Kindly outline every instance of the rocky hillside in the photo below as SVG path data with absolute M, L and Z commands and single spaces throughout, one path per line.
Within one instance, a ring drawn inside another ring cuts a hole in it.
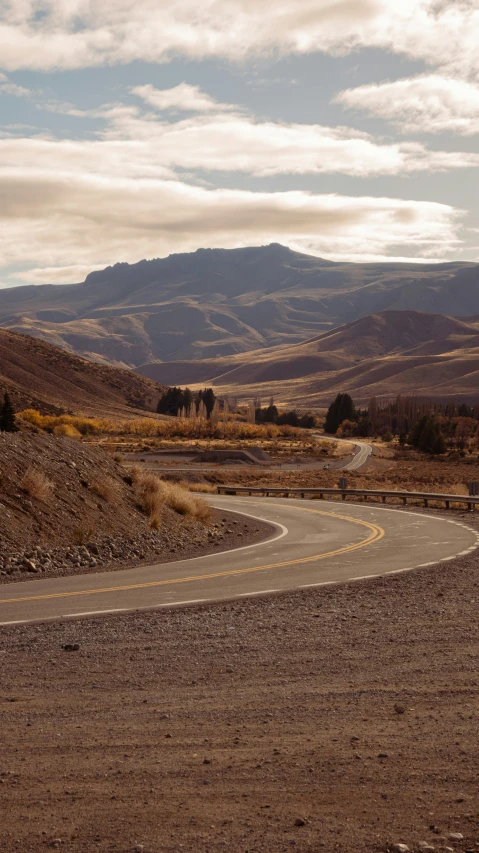
M 11 395 L 16 409 L 37 408 L 44 412 L 56 413 L 73 411 L 77 414 L 126 417 L 138 410 L 154 411 L 163 388 L 154 381 L 129 371 L 98 364 L 80 358 L 60 348 L 22 334 L 0 329 L 0 392 L 7 390 Z
M 134 367 L 151 362 L 222 357 L 273 346 L 300 342 L 357 318 L 387 310 L 417 310 L 463 317 L 479 313 L 479 265 L 471 263 L 425 264 L 356 264 L 336 263 L 296 252 L 275 243 L 268 246 L 230 250 L 207 249 L 134 264 L 117 264 L 89 275 L 83 284 L 59 286 L 45 285 L 0 290 L 0 325 L 38 337 L 93 360 L 124 367 Z
M 166 505 L 162 505 L 158 520 L 158 530 L 151 528 L 149 516 L 140 507 L 138 493 L 128 471 L 103 450 L 84 445 L 71 439 L 40 435 L 33 436 L 0 433 L 0 581 L 16 580 L 42 573 L 49 575 L 103 570 L 119 563 L 138 562 L 144 559 L 170 560 L 177 552 L 194 556 L 219 535 L 222 531 L 212 530 L 196 517 L 180 514 Z

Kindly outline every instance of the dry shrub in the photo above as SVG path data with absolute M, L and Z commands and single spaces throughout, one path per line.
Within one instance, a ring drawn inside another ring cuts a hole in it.
M 76 439 L 81 438 L 81 434 L 79 430 L 71 424 L 59 424 L 53 428 L 53 434 L 56 436 L 62 436 Z
M 54 485 L 41 470 L 31 467 L 25 472 L 21 484 L 22 488 L 31 498 L 42 501 L 46 501 L 52 496 Z
M 80 521 L 73 530 L 73 540 L 74 544 L 79 545 L 85 545 L 91 538 L 94 532 L 94 523 L 86 521 Z
M 94 482 L 91 486 L 92 491 L 103 499 L 108 503 L 113 503 L 117 495 L 117 491 L 116 484 L 110 479 L 104 478 Z
M 172 484 L 162 480 L 154 474 L 136 466 L 132 470 L 132 480 L 137 500 L 143 511 L 150 516 L 150 526 L 158 530 L 161 523 L 161 511 L 165 505 L 184 517 L 194 518 L 205 524 L 209 522 L 211 515 L 211 510 L 202 500 L 194 497 L 188 490 L 177 484 Z
M 20 417 L 25 421 L 49 433 L 60 434 L 66 433 L 55 433 L 56 428 L 71 427 L 84 436 L 90 435 L 114 433 L 118 431 L 118 425 L 111 421 L 106 419 L 91 418 L 66 415 L 57 416 L 49 415 L 42 415 L 38 410 L 32 409 L 27 409 L 20 413 Z
M 202 482 L 200 483 L 189 482 L 182 479 L 178 484 L 182 488 L 192 492 L 206 494 L 217 494 L 217 487 L 209 483 Z

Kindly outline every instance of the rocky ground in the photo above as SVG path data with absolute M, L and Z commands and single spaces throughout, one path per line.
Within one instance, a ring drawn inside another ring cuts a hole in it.
M 83 853 L 95 851 L 269 853 L 320 851 L 366 853 L 391 850 L 479 852 L 479 629 L 478 612 L 479 560 L 478 553 L 403 575 L 267 597 L 182 609 L 4 629 L 0 638 L 2 749 L 0 760 L 0 852 L 31 853 L 52 849 Z
M 252 543 L 268 536 L 272 527 L 226 513 L 213 512 L 211 524 L 207 525 L 194 518 L 183 517 L 167 507 L 162 510 L 160 530 L 150 529 L 148 516 L 138 507 L 128 470 L 103 450 L 86 446 L 72 439 L 51 436 L 10 434 L 2 433 L 0 437 L 0 583 L 23 580 L 42 574 L 46 577 L 111 570 L 151 562 L 163 562 L 197 556 Z M 24 479 L 31 470 L 40 476 L 40 485 L 34 481 L 34 495 Z

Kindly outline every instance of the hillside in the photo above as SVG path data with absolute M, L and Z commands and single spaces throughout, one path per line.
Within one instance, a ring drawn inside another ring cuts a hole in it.
M 388 310 L 417 310 L 465 317 L 479 313 L 479 265 L 470 263 L 426 264 L 358 264 L 336 263 L 296 252 L 277 244 L 261 247 L 230 250 L 208 249 L 130 265 L 121 263 L 89 275 L 83 284 L 31 286 L 0 290 L 0 326 L 38 337 L 95 361 L 129 368 L 152 362 L 221 358 L 254 350 L 297 343 L 364 316 Z
M 441 315 L 412 311 L 385 311 L 349 323 L 297 345 L 259 350 L 225 359 L 145 365 L 138 369 L 141 373 L 166 384 L 197 384 L 211 383 L 219 392 L 241 397 L 259 396 L 266 399 L 273 395 L 278 402 L 306 407 L 327 404 L 338 390 L 347 391 L 359 402 L 366 402 L 372 396 L 388 397 L 399 393 L 443 397 L 458 397 L 476 400 L 479 396 L 479 324 Z
M 16 409 L 33 407 L 45 412 L 72 411 L 78 414 L 108 415 L 127 416 L 139 410 L 154 410 L 163 388 L 158 383 L 132 372 L 92 363 L 42 341 L 0 328 L 0 391 L 10 392 Z

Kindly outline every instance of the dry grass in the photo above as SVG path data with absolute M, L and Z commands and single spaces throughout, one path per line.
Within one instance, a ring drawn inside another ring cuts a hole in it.
M 37 468 L 29 467 L 22 478 L 21 485 L 22 489 L 33 499 L 45 502 L 53 495 L 54 484 L 50 481 L 44 472 Z
M 118 494 L 116 484 L 111 479 L 103 478 L 94 482 L 91 486 L 92 491 L 108 503 L 113 503 Z
M 132 470 L 132 478 L 137 500 L 143 511 L 149 515 L 151 528 L 159 529 L 161 525 L 161 514 L 164 507 L 168 507 L 184 517 L 194 518 L 206 524 L 210 521 L 211 513 L 210 507 L 200 499 L 196 498 L 186 489 L 181 485 L 164 481 L 154 474 L 144 470 L 136 465 Z
M 61 436 L 78 439 L 81 438 L 81 433 L 76 427 L 71 424 L 66 423 L 56 425 L 53 429 L 53 434 L 56 436 Z
M 206 494 L 217 494 L 217 487 L 209 483 L 203 482 L 196 483 L 194 482 L 189 482 L 185 480 L 181 480 L 178 484 L 181 488 L 185 489 L 191 492 Z
M 93 536 L 95 527 L 94 523 L 87 521 L 83 520 L 76 525 L 73 530 L 73 540 L 74 544 L 79 545 L 85 545 Z

